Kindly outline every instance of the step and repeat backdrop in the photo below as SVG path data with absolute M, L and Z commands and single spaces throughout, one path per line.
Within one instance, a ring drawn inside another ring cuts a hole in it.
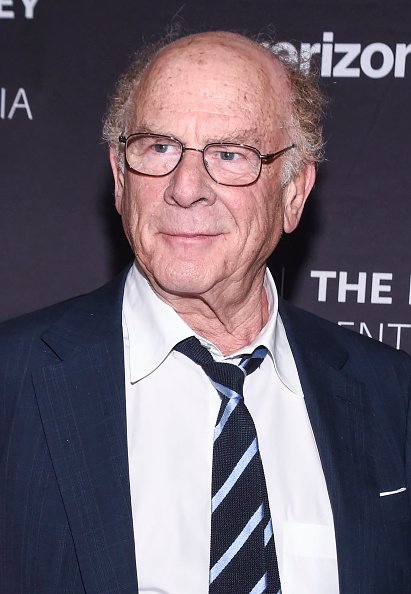
M 113 186 L 105 147 L 101 141 L 101 119 L 116 79 L 138 48 L 157 39 L 177 26 L 188 32 L 223 29 L 252 33 L 272 32 L 298 64 L 306 54 L 319 66 L 323 86 L 329 98 L 325 128 L 327 158 L 321 169 L 299 230 L 283 238 L 270 263 L 280 292 L 298 305 L 339 324 L 411 353 L 411 264 L 410 260 L 411 180 L 411 3 L 387 0 L 303 2 L 267 0 L 208 1 L 140 0 L 0 0 L 0 169 L 1 191 L 0 238 L 0 319 L 6 319 L 95 288 L 114 276 L 131 258 L 113 203 Z

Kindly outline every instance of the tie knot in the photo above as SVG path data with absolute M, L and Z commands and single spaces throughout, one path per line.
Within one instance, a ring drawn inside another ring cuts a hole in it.
M 268 351 L 263 347 L 258 347 L 251 356 L 244 357 L 239 366 L 233 364 L 222 362 L 216 362 L 209 351 L 202 345 L 198 339 L 192 336 L 182 341 L 173 348 L 188 357 L 201 367 L 210 379 L 216 389 L 225 396 L 230 397 L 242 397 L 244 380 L 246 375 L 253 372 L 261 363 Z

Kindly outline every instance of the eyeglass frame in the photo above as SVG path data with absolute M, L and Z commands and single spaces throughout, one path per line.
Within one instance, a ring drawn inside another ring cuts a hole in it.
M 257 148 L 247 144 L 242 143 L 224 142 L 214 142 L 206 144 L 202 149 L 185 146 L 179 139 L 170 135 L 166 135 L 148 132 L 137 132 L 127 135 L 121 134 L 118 139 L 119 143 L 124 144 L 124 154 L 127 165 L 130 170 L 141 175 L 145 175 L 149 177 L 164 177 L 175 171 L 182 159 L 186 151 L 193 151 L 202 153 L 202 160 L 204 167 L 208 174 L 217 184 L 232 187 L 245 187 L 253 184 L 257 182 L 261 174 L 263 164 L 269 164 L 289 150 L 296 147 L 295 142 L 288 146 L 273 153 L 262 154 Z M 254 180 L 245 184 L 231 184 L 220 182 L 213 177 L 210 172 L 205 161 L 204 153 L 209 147 L 221 145 L 236 147 L 243 147 L 251 150 L 260 158 L 260 164 L 258 174 Z M 152 174 L 144 173 L 135 169 L 129 164 L 127 156 L 127 149 L 129 140 L 135 136 L 142 137 L 155 137 L 169 139 L 177 143 L 181 148 L 181 154 L 175 166 L 168 172 L 160 174 Z

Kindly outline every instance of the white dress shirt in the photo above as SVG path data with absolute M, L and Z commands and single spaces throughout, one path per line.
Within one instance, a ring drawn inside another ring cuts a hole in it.
M 213 433 L 220 404 L 220 397 L 201 368 L 185 356 L 173 350 L 175 343 L 195 334 L 175 311 L 155 294 L 146 279 L 134 264 L 127 277 L 123 305 L 123 322 L 128 448 L 131 495 L 139 592 L 149 594 L 208 594 Z M 338 594 L 338 576 L 333 518 L 319 455 L 309 419 L 298 374 L 284 328 L 278 313 L 278 298 L 272 277 L 267 270 L 265 284 L 269 305 L 269 320 L 255 341 L 240 353 L 252 352 L 257 345 L 265 345 L 270 352 L 259 369 L 245 379 L 244 398 L 255 424 L 266 478 L 283 594 Z M 238 362 L 240 352 L 225 358 L 216 346 L 196 335 L 216 359 Z

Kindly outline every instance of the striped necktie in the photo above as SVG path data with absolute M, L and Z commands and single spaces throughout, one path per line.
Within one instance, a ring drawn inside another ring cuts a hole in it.
M 212 486 L 209 594 L 280 594 L 280 584 L 273 532 L 265 480 L 254 422 L 243 400 L 243 386 L 245 377 L 259 367 L 267 353 L 267 348 L 260 346 L 249 356 L 243 358 L 239 365 L 216 362 L 206 348 L 193 336 L 177 344 L 174 348 L 200 365 L 221 397 L 221 404 L 214 432 Z

